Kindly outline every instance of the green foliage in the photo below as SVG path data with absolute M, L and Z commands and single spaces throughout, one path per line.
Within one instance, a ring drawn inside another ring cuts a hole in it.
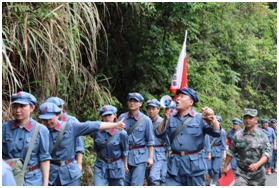
M 118 114 L 127 111 L 127 94 L 131 92 L 140 92 L 146 100 L 153 98 L 159 99 L 164 95 L 175 96 L 169 91 L 170 84 L 182 46 L 185 30 L 188 30 L 187 47 L 188 86 L 196 90 L 201 101 L 194 106 L 199 113 L 202 107 L 207 106 L 213 108 L 216 114 L 221 116 L 223 120 L 223 126 L 227 131 L 234 117 L 242 118 L 243 108 L 257 108 L 259 112 L 259 118 L 277 118 L 277 3 L 253 2 L 244 3 L 238 2 L 223 2 L 201 3 L 192 2 L 156 3 L 151 2 L 135 3 L 128 2 L 116 3 L 53 3 L 49 2 L 41 3 L 2 3 L 3 8 L 2 15 L 2 74 L 3 120 L 11 119 L 10 98 L 11 94 L 21 90 L 32 92 L 38 99 L 39 104 L 51 96 L 59 96 L 65 100 L 70 114 L 76 116 L 80 121 L 91 120 L 101 120 L 97 112 L 104 104 L 112 104 L 118 108 Z M 96 156 L 92 153 L 93 141 L 90 137 L 85 137 L 86 153 L 83 161 L 85 171 L 82 178 L 82 185 L 92 185 L 92 170 Z M 146 113 L 145 102 L 141 110 Z M 37 112 L 32 116 L 38 116 Z
M 98 72 L 111 78 L 107 87 L 113 86 L 112 94 L 118 98 L 123 105 L 119 112 L 127 111 L 127 93 L 136 91 L 142 93 L 146 100 L 152 98 L 160 99 L 165 94 L 174 96 L 169 90 L 170 83 L 182 45 L 185 31 L 188 30 L 187 46 L 188 86 L 196 90 L 201 100 L 195 107 L 197 111 L 201 112 L 201 107 L 206 106 L 212 107 L 218 115 L 221 115 L 224 121 L 223 125 L 227 130 L 231 123 L 231 119 L 235 117 L 241 118 L 243 109 L 247 107 L 258 108 L 260 117 L 276 117 L 277 106 L 276 101 L 277 86 L 276 81 L 277 74 L 276 49 L 277 30 L 276 25 L 276 8 L 273 4 L 261 3 L 188 3 L 153 3 L 151 9 L 149 4 L 140 4 L 142 12 L 134 11 L 126 6 L 107 3 L 107 9 L 111 16 L 108 22 L 104 23 L 108 36 L 108 47 L 103 42 L 101 37 L 97 45 L 101 52 L 108 49 L 108 53 L 98 53 Z M 141 111 L 146 112 L 145 105 Z M 274 7 L 271 10 L 268 5 Z M 117 7 L 118 12 L 114 11 Z

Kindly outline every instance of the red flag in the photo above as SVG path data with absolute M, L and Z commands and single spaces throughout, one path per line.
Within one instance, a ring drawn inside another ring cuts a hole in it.
M 218 180 L 219 186 L 233 186 L 235 182 L 235 180 L 234 176 L 233 171 L 230 165 L 226 168 L 228 169 L 226 176 L 225 174 L 221 175 L 223 176 Z
M 173 76 L 173 78 L 171 84 L 170 89 L 175 95 L 175 99 L 173 100 L 176 100 L 176 92 L 177 90 L 182 88 L 187 87 L 187 61 L 186 48 L 187 30 L 185 32 L 185 37 L 182 49 L 180 53 L 180 55 L 177 64 L 175 72 Z

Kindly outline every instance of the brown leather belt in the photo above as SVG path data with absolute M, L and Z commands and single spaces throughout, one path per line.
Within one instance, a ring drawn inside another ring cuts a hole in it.
M 74 161 L 76 159 L 74 158 L 71 159 L 66 161 L 60 161 L 50 160 L 50 163 L 56 165 L 60 166 L 64 166 Z
M 37 166 L 28 167 L 27 170 L 29 172 L 40 168 L 40 165 L 35 165 Z
M 198 151 L 189 152 L 185 151 L 172 151 L 173 154 L 184 156 L 187 155 L 196 154 L 200 152 L 200 150 L 196 150 Z
M 162 145 L 156 145 L 153 147 L 165 147 Z
M 135 149 L 144 148 L 145 146 L 146 145 L 138 146 L 129 145 L 129 149 Z
M 105 158 L 100 155 L 98 157 L 107 163 L 109 163 L 120 160 L 122 157 L 121 156 L 117 158 L 111 159 Z

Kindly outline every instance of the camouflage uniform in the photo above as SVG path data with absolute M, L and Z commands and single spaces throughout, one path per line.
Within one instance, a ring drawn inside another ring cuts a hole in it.
M 250 133 L 247 132 L 245 128 L 236 133 L 232 140 L 228 150 L 227 154 L 234 157 L 235 153 L 238 153 L 237 164 L 236 176 L 235 181 L 235 185 L 240 186 L 264 186 L 266 178 L 265 173 L 264 165 L 259 167 L 256 172 L 252 172 L 248 170 L 249 166 L 254 163 L 256 163 L 260 160 L 262 156 L 271 157 L 271 148 L 270 144 L 266 135 L 258 129 L 255 129 Z

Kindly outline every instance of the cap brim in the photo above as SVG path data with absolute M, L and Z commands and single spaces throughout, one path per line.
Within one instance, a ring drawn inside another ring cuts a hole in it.
M 243 114 L 243 116 L 247 116 L 246 115 L 253 117 L 256 117 L 256 115 L 249 114 L 247 113 L 248 114 Z
M 39 115 L 39 118 L 42 119 L 51 119 L 57 114 L 52 113 L 54 114 L 43 114 Z
M 154 104 L 150 103 L 152 104 L 147 104 L 147 106 L 149 106 L 160 107 L 158 105 Z
M 137 98 L 138 97 L 132 96 L 127 99 L 129 100 L 130 99 L 134 99 L 138 101 L 138 102 L 142 102 Z
M 109 111 L 102 113 L 102 115 L 100 116 L 110 115 L 114 113 L 110 111 Z
M 179 89 L 176 91 L 176 95 L 177 95 L 182 92 L 185 94 L 181 89 Z
M 28 101 L 20 100 L 16 100 L 11 103 L 13 104 L 17 103 L 20 104 L 25 104 L 26 105 L 31 103 Z

